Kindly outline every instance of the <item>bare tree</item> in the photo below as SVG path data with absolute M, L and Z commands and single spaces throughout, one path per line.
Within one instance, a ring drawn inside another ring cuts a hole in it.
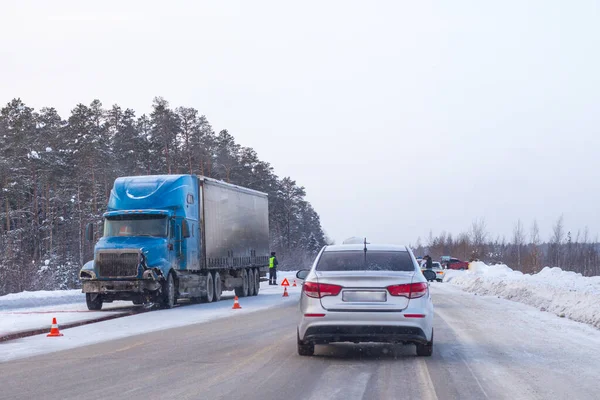
M 532 273 L 538 272 L 541 268 L 541 260 L 542 256 L 540 246 L 541 243 L 539 233 L 539 228 L 536 220 L 534 220 L 532 224 L 530 235 L 530 261 L 529 266 Z
M 562 263 L 562 257 L 561 244 L 563 243 L 565 234 L 564 229 L 563 215 L 561 215 L 553 226 L 552 231 L 553 232 L 550 241 L 550 251 L 549 258 L 552 264 L 557 267 L 561 267 Z
M 525 242 L 525 235 L 524 231 L 523 226 L 520 219 L 519 219 L 516 224 L 513 230 L 513 239 L 514 251 L 516 255 L 516 265 L 519 270 L 522 270 L 522 252 Z
M 473 249 L 471 257 L 479 259 L 485 257 L 486 242 L 488 234 L 486 230 L 486 224 L 484 218 L 479 218 L 472 222 L 470 233 L 471 240 L 473 247 Z

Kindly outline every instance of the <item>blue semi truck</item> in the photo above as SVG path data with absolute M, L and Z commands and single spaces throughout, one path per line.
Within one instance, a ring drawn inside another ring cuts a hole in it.
M 157 304 L 165 308 L 171 308 L 183 297 L 195 302 L 211 302 L 220 300 L 222 290 L 234 290 L 238 297 L 258 295 L 261 278 L 265 276 L 269 257 L 268 199 L 266 194 L 201 176 L 189 175 L 159 175 L 116 178 L 103 219 L 103 234 L 94 247 L 94 259 L 86 263 L 80 271 L 80 277 L 88 308 L 92 310 L 100 310 L 105 302 L 127 300 L 137 304 Z M 86 239 L 93 241 L 96 227 L 89 223 L 86 227 Z

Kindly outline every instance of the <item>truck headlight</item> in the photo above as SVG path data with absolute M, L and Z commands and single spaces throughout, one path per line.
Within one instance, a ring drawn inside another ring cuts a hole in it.
M 150 279 L 154 280 L 156 279 L 154 274 L 152 270 L 148 269 L 143 272 L 142 278 L 145 279 Z
M 81 270 L 79 275 L 80 279 L 84 280 L 89 279 L 95 279 L 96 277 L 96 273 L 95 275 L 94 271 L 88 270 Z

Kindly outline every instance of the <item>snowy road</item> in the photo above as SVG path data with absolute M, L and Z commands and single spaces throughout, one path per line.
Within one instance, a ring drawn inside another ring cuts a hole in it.
M 436 309 L 435 328 L 436 347 L 432 358 L 416 358 L 413 346 L 365 345 L 343 344 L 317 347 L 316 357 L 301 357 L 296 354 L 295 338 L 296 308 L 294 302 L 286 302 L 277 307 L 168 330 L 154 332 L 0 364 L 0 384 L 3 398 L 18 399 L 101 399 L 105 398 L 192 399 L 388 399 L 598 399 L 600 394 L 600 331 L 582 324 L 554 316 L 523 304 L 465 293 L 452 285 L 435 283 L 432 287 Z

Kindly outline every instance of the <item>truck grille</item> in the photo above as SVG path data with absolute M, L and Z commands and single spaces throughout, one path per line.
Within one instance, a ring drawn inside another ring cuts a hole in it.
M 97 255 L 96 264 L 98 268 L 99 277 L 137 277 L 139 261 L 139 253 L 135 252 L 127 252 L 125 253 L 100 253 Z

